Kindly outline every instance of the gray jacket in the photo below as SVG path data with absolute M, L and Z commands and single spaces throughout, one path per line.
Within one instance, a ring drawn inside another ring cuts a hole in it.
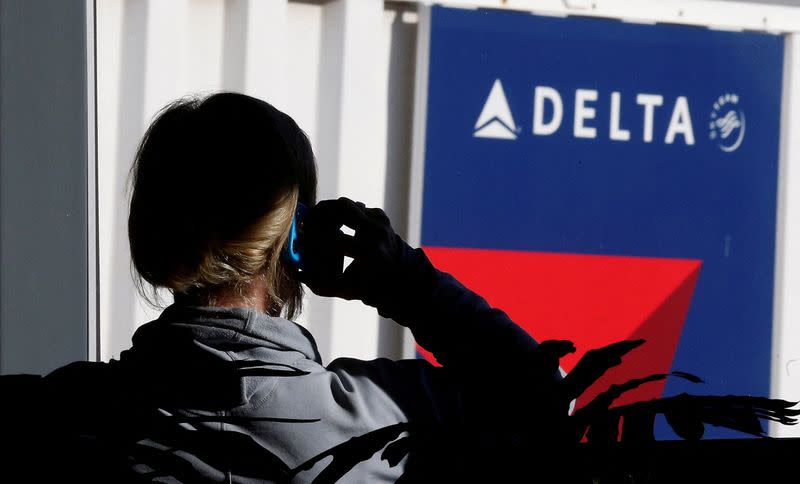
M 135 472 L 148 480 L 168 482 L 192 480 L 198 475 L 215 482 L 262 482 L 269 479 L 275 469 L 295 469 L 332 448 L 371 431 L 402 422 L 427 423 L 458 423 L 463 417 L 463 380 L 454 376 L 478 357 L 514 365 L 515 359 L 524 358 L 537 343 L 499 311 L 445 273 L 434 271 L 423 299 L 378 310 L 411 328 L 418 342 L 433 352 L 444 368 L 436 367 L 423 360 L 392 361 L 384 358 L 367 361 L 341 357 L 324 366 L 311 333 L 294 322 L 242 308 L 169 306 L 158 319 L 144 325 L 135 332 L 132 348 L 122 353 L 119 363 L 140 382 L 135 385 L 145 394 L 157 395 L 158 423 L 135 445 L 130 461 Z M 403 472 L 403 463 L 391 468 L 379 452 L 344 475 L 343 482 L 394 482 Z M 292 482 L 310 482 L 332 461 L 329 456 L 293 476 Z

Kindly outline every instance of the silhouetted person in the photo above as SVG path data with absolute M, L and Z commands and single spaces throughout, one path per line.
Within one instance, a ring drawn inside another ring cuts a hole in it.
M 78 447 L 109 455 L 106 461 L 145 481 L 173 478 L 180 481 L 251 482 L 293 477 L 294 482 L 310 482 L 330 462 L 322 459 L 306 470 L 298 466 L 354 437 L 400 423 L 460 425 L 486 410 L 499 420 L 534 411 L 512 393 L 527 384 L 515 372 L 529 362 L 536 342 L 507 317 L 450 276 L 435 269 L 421 250 L 409 247 L 393 230 L 384 212 L 344 198 L 315 203 L 317 178 L 314 156 L 308 139 L 291 118 L 265 102 L 244 95 L 225 93 L 174 102 L 161 111 L 142 139 L 132 170 L 132 195 L 128 228 L 133 265 L 143 295 L 148 284 L 171 291 L 175 300 L 157 319 L 140 327 L 118 361 L 67 366 L 50 376 L 63 400 L 69 392 L 86 392 L 89 396 L 68 407 L 83 436 Z M 341 358 L 324 364 L 311 333 L 291 320 L 300 312 L 303 291 L 301 280 L 318 295 L 358 300 L 376 308 L 380 314 L 410 328 L 418 342 L 436 356 L 441 369 L 421 360 L 394 361 Z M 343 477 L 350 482 L 393 482 L 403 473 L 403 463 L 391 468 L 378 451 Z M 304 271 L 300 272 L 282 257 L 298 202 L 310 207 L 303 228 Z M 338 231 L 344 223 L 356 231 L 352 238 Z M 343 255 L 354 259 L 342 273 Z M 74 391 L 76 374 L 84 387 Z

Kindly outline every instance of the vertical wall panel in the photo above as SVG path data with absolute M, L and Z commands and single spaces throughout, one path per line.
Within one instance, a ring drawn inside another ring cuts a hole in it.
M 288 37 L 288 9 L 287 0 L 275 0 L 268 2 L 256 0 L 247 0 L 246 39 L 244 77 L 244 93 L 264 99 L 284 111 L 288 110 L 288 94 L 287 57 L 289 52 Z
M 188 0 L 164 2 L 153 0 L 125 0 L 120 7 L 114 5 L 98 10 L 98 23 L 115 20 L 117 14 L 121 17 L 119 43 L 112 42 L 108 45 L 98 42 L 99 59 L 119 56 L 119 76 L 102 63 L 98 68 L 98 96 L 101 106 L 107 106 L 108 111 L 101 109 L 98 121 L 102 133 L 108 132 L 104 123 L 116 121 L 116 145 L 113 150 L 102 140 L 98 171 L 101 203 L 99 209 L 100 237 L 101 359 L 110 359 L 129 346 L 131 335 L 137 326 L 157 316 L 159 310 L 151 307 L 137 295 L 131 276 L 127 229 L 128 194 L 127 189 L 128 175 L 138 142 L 152 118 L 165 104 L 190 93 L 185 86 L 188 60 L 186 44 L 189 6 Z M 112 41 L 116 40 L 116 32 L 101 27 L 102 36 Z M 165 303 L 169 303 L 169 295 L 162 294 Z
M 88 358 L 88 225 L 87 212 L 88 192 L 87 69 L 87 18 L 86 3 L 43 0 L 38 2 L 0 1 L 0 373 L 45 373 L 63 364 Z
M 388 214 L 397 233 L 408 240 L 408 219 L 412 130 L 416 36 L 417 28 L 416 6 L 400 4 L 393 10 L 388 10 L 384 13 L 383 52 L 383 64 L 380 70 L 382 89 L 381 95 L 384 100 L 385 108 L 383 115 L 385 119 L 385 155 L 386 171 L 384 185 L 383 206 Z M 404 329 L 392 321 L 379 317 L 379 325 L 377 355 L 398 359 L 403 357 Z
M 330 198 L 344 195 L 363 202 L 370 206 L 382 206 L 385 174 L 385 98 L 381 98 L 380 76 L 376 67 L 382 65 L 380 44 L 383 8 L 382 2 L 367 0 L 337 0 L 324 5 L 320 67 L 320 76 L 318 144 L 319 148 L 317 155 L 320 181 L 320 198 Z M 333 358 L 344 355 L 368 359 L 376 356 L 378 322 L 375 310 L 355 301 L 320 301 L 314 305 L 314 319 L 311 323 L 312 332 L 330 340 L 329 347 L 319 349 L 324 357 Z
M 125 186 L 131 157 L 136 145 L 136 137 L 144 123 L 144 96 L 145 42 L 147 2 L 143 0 L 131 1 L 114 0 L 97 3 L 98 103 L 98 173 L 100 280 L 100 358 L 106 360 L 128 346 L 135 326 L 134 313 L 136 293 L 130 277 L 126 232 L 127 208 Z
M 222 64 L 224 40 L 222 43 L 224 23 L 227 18 L 225 7 L 228 3 L 217 0 L 190 0 L 188 5 L 186 33 L 187 37 L 185 52 L 187 62 L 185 80 L 187 84 L 186 92 L 202 93 L 218 90 L 222 88 L 223 68 Z
M 267 2 L 256 0 L 226 0 L 225 5 L 225 30 L 223 40 L 224 46 L 222 72 L 224 89 L 237 92 L 242 92 L 267 101 L 282 110 L 286 110 L 288 79 L 286 74 L 287 64 L 287 0 L 274 0 Z
M 136 292 L 130 277 L 130 258 L 127 246 L 126 230 L 127 210 L 125 187 L 131 157 L 136 145 L 136 137 L 144 123 L 144 96 L 145 42 L 147 1 L 123 1 L 99 2 L 97 13 L 98 91 L 98 174 L 100 278 L 100 359 L 107 360 L 128 346 L 135 326 L 134 313 L 136 303 Z
M 320 73 L 321 31 L 323 6 L 303 3 L 290 3 L 287 7 L 286 69 L 288 105 L 286 111 L 308 135 L 316 153 L 319 149 L 318 140 L 318 108 L 321 77 Z
M 800 302 L 797 296 L 800 292 L 800 193 L 796 187 L 800 187 L 800 138 L 794 134 L 800 127 L 800 52 L 800 34 L 788 34 L 785 43 L 785 51 L 782 126 L 778 208 L 778 235 L 776 241 L 775 309 L 772 346 L 772 354 L 771 397 L 800 401 Z M 800 428 L 776 425 L 772 425 L 770 429 L 773 436 L 786 437 L 800 437 Z

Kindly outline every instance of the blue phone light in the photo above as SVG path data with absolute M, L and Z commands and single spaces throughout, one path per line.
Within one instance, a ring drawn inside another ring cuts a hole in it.
M 301 259 L 297 241 L 301 224 L 307 209 L 305 205 L 301 203 L 298 203 L 293 218 L 286 250 L 284 251 L 285 259 L 296 268 L 301 269 L 302 267 Z

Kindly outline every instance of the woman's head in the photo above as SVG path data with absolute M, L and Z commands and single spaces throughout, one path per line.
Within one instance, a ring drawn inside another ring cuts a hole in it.
M 132 169 L 132 194 L 128 230 L 133 265 L 139 289 L 146 296 L 142 282 L 169 289 L 177 298 L 184 297 L 205 304 L 214 304 L 217 295 L 238 292 L 257 281 L 266 287 L 268 313 L 278 315 L 283 310 L 290 319 L 300 307 L 302 288 L 279 257 L 286 240 L 297 201 L 312 206 L 316 196 L 316 170 L 313 153 L 307 137 L 291 118 L 265 102 L 242 94 L 222 93 L 202 98 L 183 99 L 169 105 L 160 112 L 145 134 L 137 152 Z

